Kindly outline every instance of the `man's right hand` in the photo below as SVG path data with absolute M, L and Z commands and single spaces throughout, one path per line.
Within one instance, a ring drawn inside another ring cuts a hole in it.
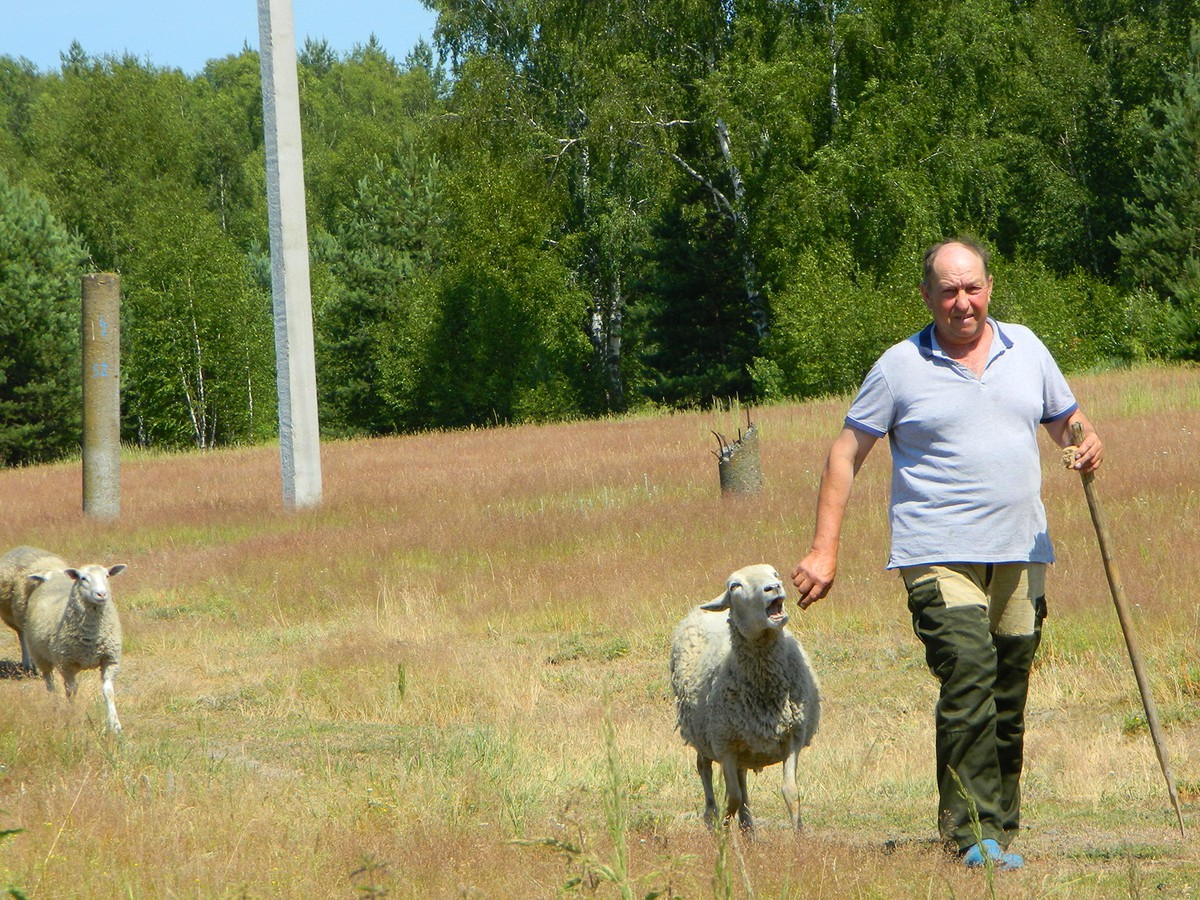
M 816 524 L 812 548 L 792 572 L 793 583 L 800 593 L 798 602 L 802 611 L 827 595 L 836 575 L 839 538 L 843 519 L 855 476 L 878 438 L 873 435 L 846 425 L 831 446 L 824 468 L 818 493 Z
M 837 566 L 836 554 L 828 554 L 813 550 L 794 568 L 792 575 L 793 584 L 799 592 L 798 605 L 803 610 L 827 595 L 835 579 Z

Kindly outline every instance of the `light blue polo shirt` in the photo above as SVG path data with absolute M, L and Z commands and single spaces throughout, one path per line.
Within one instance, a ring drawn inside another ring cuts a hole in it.
M 1032 331 L 1021 325 L 999 323 L 989 318 L 994 336 L 982 378 L 944 354 L 937 342 L 933 325 L 886 350 L 868 374 L 846 417 L 846 425 L 877 437 L 889 436 L 892 458 L 890 518 L 891 546 L 888 568 L 945 563 L 1053 562 L 1054 557 L 1041 496 L 1041 464 L 1037 439 L 1038 426 L 1071 415 L 1079 406 L 1052 356 Z

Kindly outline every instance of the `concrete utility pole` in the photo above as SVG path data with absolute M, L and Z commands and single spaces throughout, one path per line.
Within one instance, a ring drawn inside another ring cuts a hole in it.
M 322 491 L 310 281 L 294 25 L 291 0 L 257 0 L 258 4 L 274 316 L 284 506 L 290 509 L 320 505 Z
M 83 511 L 89 516 L 101 518 L 118 518 L 120 509 L 120 279 L 118 274 L 96 273 L 82 278 L 82 308 L 83 494 Z

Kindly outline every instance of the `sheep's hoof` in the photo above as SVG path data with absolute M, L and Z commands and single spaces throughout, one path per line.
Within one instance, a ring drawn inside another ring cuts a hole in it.
M 738 823 L 743 832 L 752 832 L 754 828 L 754 821 L 748 806 L 744 805 L 738 812 Z
M 722 819 L 721 825 L 724 830 L 730 831 L 736 817 L 739 833 L 745 837 L 752 839 L 755 835 L 755 826 L 752 817 L 747 814 L 738 812 L 737 814 L 729 814 Z

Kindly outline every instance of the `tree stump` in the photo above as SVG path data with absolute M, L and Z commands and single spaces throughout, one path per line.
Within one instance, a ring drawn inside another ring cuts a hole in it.
M 718 459 L 718 470 L 722 494 L 753 494 L 761 491 L 763 484 L 760 457 L 758 432 L 747 416 L 747 430 L 743 432 L 739 429 L 737 440 L 730 444 L 721 434 L 714 432 L 719 444 L 719 450 L 714 453 Z

